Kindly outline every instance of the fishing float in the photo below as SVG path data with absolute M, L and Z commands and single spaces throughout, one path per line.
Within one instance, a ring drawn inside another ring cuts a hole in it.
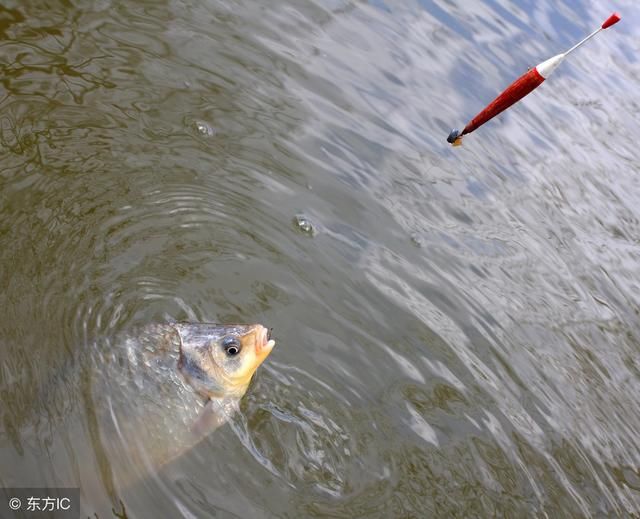
M 463 136 L 472 132 L 502 112 L 527 95 L 543 83 L 567 56 L 603 30 L 617 23 L 620 19 L 620 15 L 615 12 L 605 20 L 601 26 L 575 45 L 565 52 L 552 57 L 530 69 L 511 84 L 469 122 L 462 131 L 453 129 L 446 140 L 454 146 L 461 145 Z

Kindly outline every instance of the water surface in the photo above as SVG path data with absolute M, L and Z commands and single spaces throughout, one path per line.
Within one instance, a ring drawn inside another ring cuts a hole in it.
M 82 2 L 4 2 L 0 10 L 0 306 L 0 485 L 5 486 L 81 486 L 85 515 L 112 516 L 111 507 L 132 517 L 229 517 L 622 516 L 640 513 L 640 326 L 640 255 L 638 45 L 632 31 L 640 17 L 632 0 L 618 1 L 623 20 L 573 56 L 536 93 L 453 148 L 445 142 L 451 127 L 460 127 L 525 69 L 567 48 L 611 14 L 597 1 L 314 1 Z M 123 487 L 113 481 L 123 457 L 101 445 L 79 353 L 108 347 L 109 339 L 148 322 L 180 320 L 262 323 L 273 327 L 278 344 L 250 387 L 237 419 L 174 461 Z

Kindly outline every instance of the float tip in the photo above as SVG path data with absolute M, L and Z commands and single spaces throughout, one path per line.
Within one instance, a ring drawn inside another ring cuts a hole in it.
M 620 21 L 621 17 L 620 16 L 617 12 L 615 12 L 610 15 L 610 17 L 602 24 L 601 29 L 606 29 L 611 26 Z

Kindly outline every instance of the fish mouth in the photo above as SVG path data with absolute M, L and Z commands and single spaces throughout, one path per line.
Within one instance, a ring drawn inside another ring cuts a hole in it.
M 271 352 L 271 351 L 275 345 L 275 341 L 271 337 L 271 333 L 272 329 L 268 329 L 261 325 L 257 325 L 256 333 L 256 337 L 255 344 L 256 354 L 261 357 L 266 357 L 267 354 Z

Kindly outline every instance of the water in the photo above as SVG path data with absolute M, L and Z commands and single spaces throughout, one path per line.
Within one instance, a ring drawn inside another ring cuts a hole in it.
M 4 2 L 0 14 L 2 84 L 0 88 L 0 485 L 5 486 L 82 486 L 85 515 L 112 516 L 111 507 L 132 517 L 392 517 L 522 515 L 569 517 L 640 514 L 640 391 L 639 262 L 638 80 L 637 7 L 631 0 L 617 2 L 623 20 L 573 55 L 538 91 L 453 149 L 444 140 L 452 127 L 460 127 L 522 71 L 574 44 L 611 14 L 598 1 L 357 2 L 291 0 L 270 5 L 252 1 L 74 2 Z M 100 443 L 81 370 L 69 369 L 80 351 L 140 324 L 171 319 L 261 323 L 273 327 L 277 346 L 254 380 L 237 419 L 173 462 L 125 488 L 115 488 L 109 477 L 117 460 Z M 63 388 L 55 407 L 41 404 L 48 387 Z

